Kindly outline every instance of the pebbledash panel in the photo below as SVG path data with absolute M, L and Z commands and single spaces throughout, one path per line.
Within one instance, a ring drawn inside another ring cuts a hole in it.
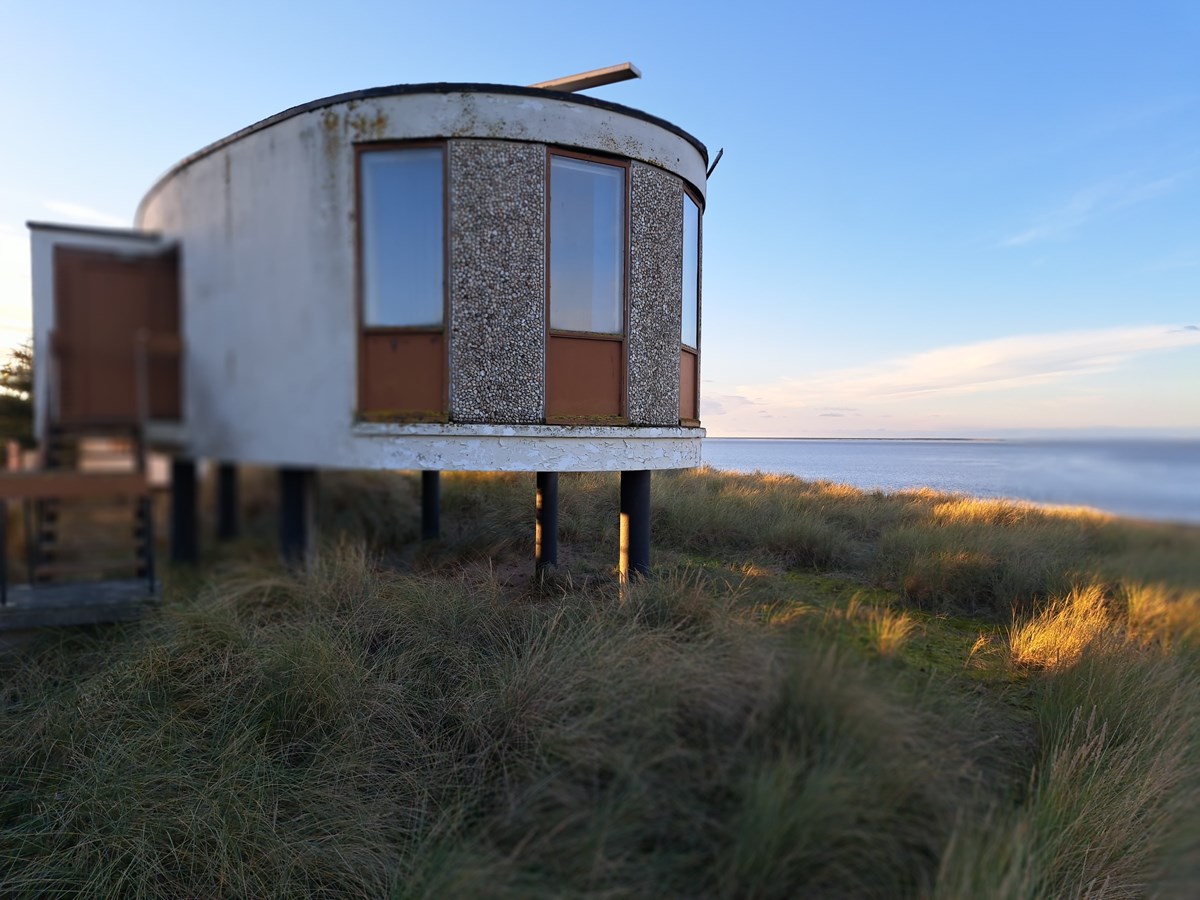
M 634 470 L 691 467 L 699 464 L 700 244 L 707 152 L 699 140 L 646 113 L 577 95 L 508 86 L 435 84 L 386 88 L 332 98 L 287 111 L 206 148 L 168 172 L 141 202 L 135 225 L 178 247 L 183 351 L 181 422 L 150 425 L 150 440 L 172 441 L 189 456 L 304 467 L 540 471 Z

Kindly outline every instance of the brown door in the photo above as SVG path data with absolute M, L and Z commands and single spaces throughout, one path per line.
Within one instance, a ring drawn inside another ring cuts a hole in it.
M 63 423 L 89 424 L 137 422 L 143 402 L 151 419 L 179 419 L 181 410 L 178 267 L 176 252 L 150 257 L 130 257 L 111 252 L 59 247 L 55 249 L 55 330 L 52 343 L 51 392 L 57 391 L 57 419 Z

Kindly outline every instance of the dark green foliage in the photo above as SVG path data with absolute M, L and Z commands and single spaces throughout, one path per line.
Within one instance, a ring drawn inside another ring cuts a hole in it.
M 0 369 L 0 441 L 16 440 L 25 448 L 33 447 L 33 348 L 31 339 L 20 346 L 12 349 L 8 360 Z

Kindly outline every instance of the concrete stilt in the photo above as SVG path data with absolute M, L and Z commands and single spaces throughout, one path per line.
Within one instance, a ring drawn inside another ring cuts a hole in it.
M 280 501 L 279 506 L 279 529 L 281 554 L 286 564 L 293 565 L 307 565 L 311 555 L 315 534 L 315 486 L 316 478 L 314 470 L 305 468 L 281 468 L 279 474 Z
M 535 571 L 539 573 L 558 565 L 558 472 L 537 472 L 536 477 Z
M 636 578 L 649 576 L 650 570 L 650 512 L 651 472 L 647 470 L 622 471 L 620 485 L 620 557 L 619 568 L 620 580 L 624 583 Z
M 222 462 L 217 466 L 217 539 L 222 540 L 229 540 L 237 537 L 239 525 L 238 470 L 234 463 Z
M 197 562 L 199 554 L 196 462 L 190 459 L 174 458 L 171 463 L 170 479 L 171 495 L 170 535 L 171 562 L 190 564 Z
M 440 536 L 440 473 L 435 470 L 423 470 L 421 474 L 421 540 L 434 540 Z

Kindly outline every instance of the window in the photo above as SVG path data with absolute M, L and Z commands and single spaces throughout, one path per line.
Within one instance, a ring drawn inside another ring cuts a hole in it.
M 554 150 L 550 153 L 548 201 L 549 265 L 547 362 L 546 367 L 546 416 L 548 421 L 623 422 L 626 413 L 625 378 L 626 359 L 625 342 L 627 248 L 628 164 Z
M 699 207 L 685 191 L 683 199 L 683 266 L 682 289 L 682 344 L 694 349 L 698 348 L 699 278 Z
M 359 415 L 366 418 L 399 421 L 446 420 L 448 404 L 447 343 L 445 337 L 446 281 L 445 146 L 441 145 L 358 145 L 359 280 L 361 328 L 359 344 Z
M 361 193 L 364 325 L 371 326 L 440 326 L 444 318 L 443 150 L 438 146 L 362 153 L 360 171 Z
M 683 196 L 683 225 L 681 342 L 680 363 L 680 422 L 686 425 L 698 425 L 699 376 L 700 258 L 701 223 L 699 206 L 686 189 Z
M 551 274 L 551 328 L 557 330 L 617 334 L 623 331 L 624 305 L 625 171 L 623 167 L 557 155 L 551 157 Z

